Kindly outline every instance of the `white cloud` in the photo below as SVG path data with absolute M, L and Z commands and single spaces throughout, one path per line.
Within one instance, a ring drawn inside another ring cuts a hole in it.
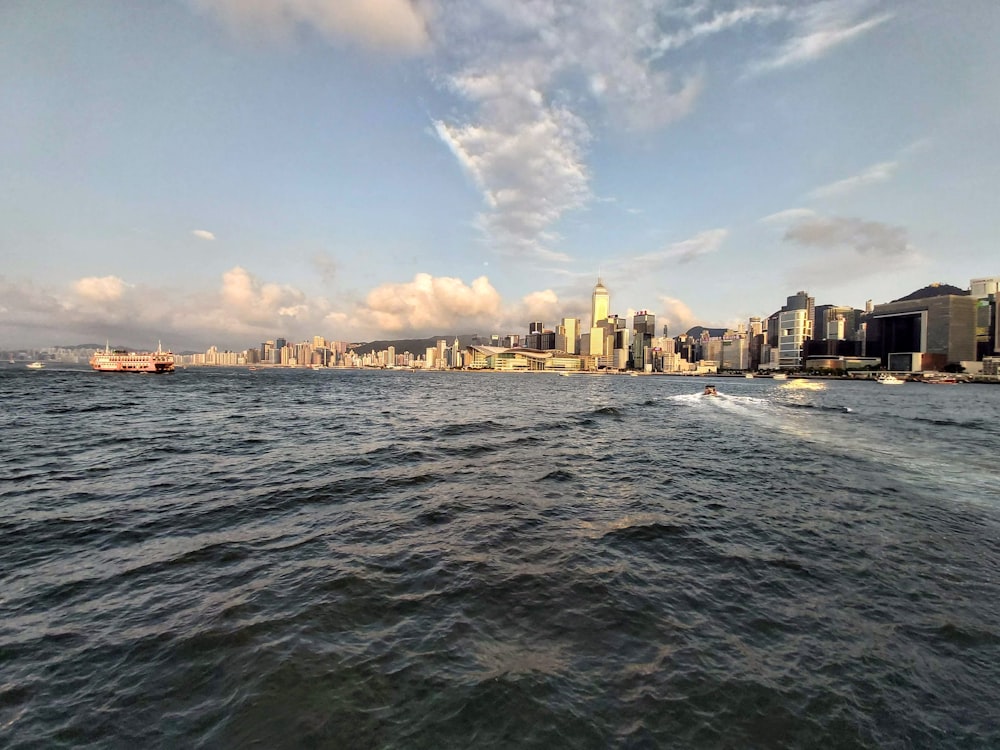
M 688 263 L 703 255 L 715 252 L 719 249 L 729 234 L 729 230 L 722 228 L 703 231 L 688 239 L 673 243 L 663 250 L 640 256 L 634 260 L 645 264 L 658 263 L 672 260 L 682 264 Z
M 670 297 L 660 297 L 660 311 L 657 317 L 658 329 L 662 330 L 662 324 L 667 324 L 669 335 L 675 336 L 685 332 L 697 323 L 697 319 L 688 305 L 679 299 Z
M 651 53 L 660 35 L 657 3 L 609 3 L 590 0 L 538 0 L 528 3 L 500 3 L 484 1 L 450 5 L 436 17 L 435 37 L 442 53 L 443 72 L 439 78 L 467 109 L 435 123 L 437 133 L 481 192 L 488 209 L 480 218 L 480 227 L 499 250 L 545 260 L 569 260 L 556 247 L 560 239 L 555 227 L 564 216 L 594 201 L 587 158 L 594 131 L 590 123 L 604 120 L 633 129 L 659 128 L 690 113 L 704 85 L 699 71 L 676 73 L 655 64 Z
M 484 275 L 466 285 L 461 279 L 449 277 L 436 277 L 420 272 L 410 282 L 382 284 L 369 292 L 358 314 L 373 321 L 375 329 L 388 334 L 407 333 L 420 333 L 431 334 L 451 329 L 457 325 L 472 325 L 492 322 L 502 317 L 501 297 Z
M 550 249 L 549 245 L 558 238 L 548 228 L 567 211 L 582 207 L 590 197 L 587 169 L 582 158 L 582 145 L 589 138 L 585 125 L 568 110 L 535 106 L 533 116 L 494 118 L 491 125 L 450 126 L 442 122 L 436 122 L 437 132 L 481 191 L 489 210 L 480 217 L 480 224 L 501 251 L 532 255 L 549 260 L 570 260 L 567 256 Z M 505 104 L 495 103 L 499 109 Z
M 197 230 L 192 230 L 191 234 L 196 237 L 205 240 L 212 241 L 216 239 L 215 234 L 210 231 L 202 229 L 195 229 Z
M 520 316 L 527 320 L 541 320 L 546 326 L 551 327 L 555 325 L 554 321 L 562 316 L 562 310 L 558 296 L 552 289 L 540 290 L 525 296 L 520 303 L 524 313 Z
M 219 297 L 221 303 L 220 312 L 237 322 L 246 325 L 266 327 L 275 323 L 284 318 L 308 318 L 309 307 L 305 304 L 306 296 L 303 292 L 292 286 L 263 282 L 244 268 L 236 266 L 223 274 Z
M 764 73 L 804 64 L 822 58 L 844 44 L 851 41 L 890 20 L 893 16 L 888 13 L 872 16 L 860 21 L 856 18 L 859 8 L 863 8 L 865 3 L 844 3 L 822 2 L 799 9 L 790 18 L 793 24 L 792 34 L 773 56 L 750 65 L 749 73 Z
M 116 276 L 110 275 L 103 277 L 86 277 L 73 282 L 72 287 L 76 294 L 84 300 L 91 302 L 102 303 L 115 301 L 121 299 L 128 286 L 122 279 Z
M 403 53 L 414 53 L 424 50 L 429 45 L 428 22 L 429 3 L 406 0 L 189 0 L 196 6 L 216 16 L 225 24 L 236 31 L 258 35 L 287 36 L 300 26 L 310 26 L 331 40 L 353 40 L 370 47 L 388 49 Z
M 781 226 L 812 218 L 818 215 L 814 210 L 805 208 L 792 208 L 771 214 L 760 219 L 759 222 L 765 224 Z
M 709 20 L 692 23 L 692 17 L 685 18 L 689 25 L 661 38 L 654 46 L 655 51 L 653 58 L 658 57 L 669 51 L 683 47 L 702 38 L 753 22 L 765 24 L 788 18 L 788 9 L 780 5 L 767 5 L 765 6 L 749 6 L 715 13 Z
M 827 198 L 845 194 L 867 185 L 883 182 L 890 180 L 898 167 L 898 162 L 892 161 L 875 164 L 869 167 L 858 174 L 817 188 L 808 193 L 809 198 Z

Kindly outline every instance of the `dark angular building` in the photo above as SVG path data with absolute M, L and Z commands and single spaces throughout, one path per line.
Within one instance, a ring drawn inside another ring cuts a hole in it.
M 949 365 L 976 359 L 976 335 L 977 301 L 962 290 L 945 285 L 933 285 L 897 301 L 875 306 L 867 321 L 865 341 L 865 354 L 870 357 L 879 357 L 884 367 L 897 370 L 940 370 Z

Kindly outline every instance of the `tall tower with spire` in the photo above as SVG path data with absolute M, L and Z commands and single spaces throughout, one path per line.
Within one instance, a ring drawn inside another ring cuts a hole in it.
M 610 312 L 610 295 L 599 276 L 592 294 L 591 324 L 589 331 L 581 336 L 581 354 L 601 357 L 608 354 L 606 343 L 608 323 Z
M 600 277 L 599 277 L 592 294 L 592 309 L 591 328 L 596 328 L 602 322 L 608 319 L 610 312 L 610 296 Z

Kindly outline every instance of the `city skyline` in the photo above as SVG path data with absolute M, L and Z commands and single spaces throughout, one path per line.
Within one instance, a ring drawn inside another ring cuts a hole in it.
M 0 149 L 4 220 L 0 225 L 0 348 L 99 340 L 174 341 L 177 349 L 233 348 L 273 337 L 307 338 L 317 331 L 349 341 L 412 338 L 456 332 L 521 332 L 530 320 L 589 319 L 594 278 L 601 277 L 623 305 L 609 311 L 626 317 L 643 308 L 677 331 L 697 325 L 724 327 L 773 312 L 785 295 L 804 288 L 824 302 L 855 307 L 890 301 L 934 281 L 965 287 L 969 279 L 995 275 L 997 143 L 1000 12 L 993 2 L 968 2 L 957 12 L 928 1 L 899 7 L 873 0 L 804 3 L 542 2 L 530 6 L 420 1 L 238 4 L 212 0 L 167 3 L 141 10 L 101 0 L 92 4 L 12 2 L 0 9 L 0 118 L 8 125 Z

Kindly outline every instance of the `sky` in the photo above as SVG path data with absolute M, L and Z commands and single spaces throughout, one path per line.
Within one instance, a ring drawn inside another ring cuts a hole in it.
M 1000 4 L 993 0 L 880 2 L 876 0 L 522 0 L 87 0 L 4 0 L 0 5 L 0 348 L 104 342 L 147 347 L 243 349 L 273 338 L 358 341 L 454 334 L 526 333 L 529 322 L 578 317 L 589 326 L 590 291 L 600 276 L 619 316 L 647 309 L 675 335 L 693 325 L 730 326 L 775 312 L 790 294 L 806 289 L 821 304 L 885 303 L 935 281 L 967 288 L 971 278 L 1000 275 Z

